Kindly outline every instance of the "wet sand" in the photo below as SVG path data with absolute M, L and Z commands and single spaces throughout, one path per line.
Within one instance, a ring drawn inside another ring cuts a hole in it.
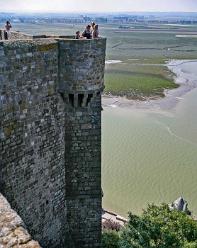
M 197 187 L 197 169 L 196 165 L 197 157 L 197 131 L 196 127 L 197 119 L 197 60 L 193 61 L 173 60 L 168 63 L 169 69 L 173 71 L 176 82 L 180 84 L 179 88 L 165 92 L 166 96 L 162 99 L 143 101 L 132 101 L 119 97 L 105 97 L 103 98 L 102 141 L 102 181 L 104 193 L 103 206 L 104 208 L 120 214 L 126 218 L 128 211 L 139 213 L 150 203 L 159 204 L 163 202 L 168 203 L 182 195 L 188 202 L 190 210 L 196 215 L 197 211 L 196 189 Z
M 151 98 L 144 101 L 136 100 L 129 100 L 125 97 L 107 96 L 103 96 L 103 107 L 110 107 L 114 108 L 119 107 L 124 107 L 144 109 L 165 110 L 169 110 L 176 106 L 177 103 L 183 98 L 185 94 L 196 88 L 197 88 L 197 60 L 172 60 L 167 63 L 167 68 L 175 74 L 174 79 L 176 83 L 180 85 L 178 88 L 170 90 L 164 90 L 165 97 L 163 98 L 153 99 Z

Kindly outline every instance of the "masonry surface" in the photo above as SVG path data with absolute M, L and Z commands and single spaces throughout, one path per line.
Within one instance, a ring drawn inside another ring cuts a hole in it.
M 25 228 L 24 222 L 22 220 L 17 214 L 14 210 L 11 209 L 10 205 L 4 197 L 0 194 L 0 247 L 3 248 L 10 248 L 8 247 L 17 248 L 41 248 L 37 241 L 32 240 L 31 236 L 30 235 Z
M 38 241 L 43 248 L 59 248 L 68 247 L 81 248 L 85 247 L 89 248 L 100 247 L 101 229 L 101 101 L 101 94 L 104 84 L 104 74 L 106 39 L 76 40 L 66 37 L 34 37 L 13 33 L 8 41 L 0 41 L 0 191 L 7 199 L 15 211 L 20 215 L 33 239 Z

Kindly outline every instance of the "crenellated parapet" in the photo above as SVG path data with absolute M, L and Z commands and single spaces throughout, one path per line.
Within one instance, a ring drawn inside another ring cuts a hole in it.
M 45 248 L 100 247 L 101 235 L 101 151 L 101 94 L 104 87 L 104 73 L 106 40 L 102 38 L 90 40 L 76 40 L 72 37 L 62 36 L 33 36 L 12 32 L 9 40 L 0 40 L 0 162 L 0 191 L 5 195 L 12 207 L 20 214 L 33 238 L 38 241 Z

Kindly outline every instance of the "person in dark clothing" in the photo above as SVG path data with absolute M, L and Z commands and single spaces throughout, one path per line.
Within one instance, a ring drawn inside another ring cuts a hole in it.
M 87 39 L 92 39 L 92 37 L 91 26 L 89 25 L 87 25 L 86 28 L 82 34 L 83 37 Z
M 12 27 L 11 23 L 8 21 L 7 21 L 5 25 L 4 36 L 6 40 L 9 38 L 10 30 Z

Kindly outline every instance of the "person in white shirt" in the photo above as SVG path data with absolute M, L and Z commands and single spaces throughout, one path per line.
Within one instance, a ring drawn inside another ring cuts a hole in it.
M 92 34 L 93 39 L 94 38 L 98 38 L 99 36 L 98 25 L 95 25 L 94 30 Z

